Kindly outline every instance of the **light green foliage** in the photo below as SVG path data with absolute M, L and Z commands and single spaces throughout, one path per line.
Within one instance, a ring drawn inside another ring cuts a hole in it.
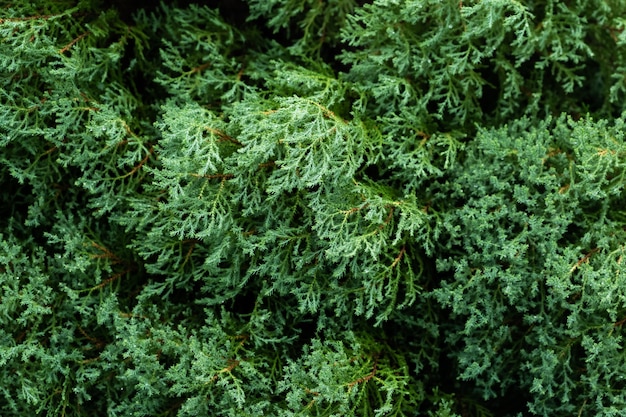
M 0 415 L 210 416 L 615 416 L 625 408 L 623 337 L 626 309 L 624 266 L 626 149 L 624 143 L 625 4 L 619 1 L 532 1 L 328 0 L 218 1 L 212 5 L 44 0 L 1 4 L 0 17 Z
M 340 37 L 339 31 L 343 26 L 347 17 L 359 2 L 354 0 L 330 0 L 326 1 L 310 0 L 249 0 L 250 11 L 249 20 L 253 20 L 262 17 L 267 19 L 267 26 L 275 33 L 282 29 L 286 32 L 288 38 L 294 42 L 290 49 L 296 54 L 308 55 L 312 53 L 319 54 L 325 45 L 335 46 Z
M 245 39 L 242 34 L 222 20 L 217 10 L 191 5 L 189 9 L 180 9 L 163 6 L 162 17 L 156 22 L 164 28 L 164 33 L 159 33 L 161 45 L 159 51 L 162 68 L 156 67 L 156 76 L 155 81 L 163 86 L 168 94 L 179 99 L 191 98 L 196 99 L 207 98 L 231 100 L 238 98 L 238 93 L 249 88 L 241 82 L 241 72 L 245 70 L 245 62 L 242 60 L 245 46 Z M 146 24 L 154 24 L 149 17 L 142 18 Z
M 617 45 L 620 21 L 618 17 L 625 12 L 622 2 L 581 1 L 568 5 L 557 1 L 534 2 L 527 6 L 516 1 L 439 1 L 417 0 L 401 1 L 379 0 L 356 11 L 343 30 L 344 39 L 355 49 L 344 53 L 342 61 L 352 65 L 348 76 L 371 96 L 371 110 L 378 118 L 401 114 L 403 120 L 415 119 L 415 115 L 424 115 L 423 123 L 438 121 L 439 126 L 453 127 L 469 125 L 483 117 L 501 122 L 521 114 L 546 115 L 556 111 L 582 112 L 591 107 L 607 110 L 612 107 L 623 108 L 616 95 L 608 97 L 607 89 L 624 94 L 613 71 L 618 70 L 615 61 L 610 62 L 608 55 L 614 56 L 615 50 L 606 49 L 607 44 Z M 589 104 L 580 103 L 581 95 L 588 95 Z M 592 62 L 600 64 L 600 70 Z

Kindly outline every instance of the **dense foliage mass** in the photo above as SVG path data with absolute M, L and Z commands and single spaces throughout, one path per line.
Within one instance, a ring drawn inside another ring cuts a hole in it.
M 626 192 L 626 3 L 620 0 L 371 0 L 225 0 L 200 4 L 86 0 L 0 1 L 0 415 L 5 416 L 570 416 L 620 416 L 626 408 L 626 363 L 622 339 L 626 320 Z

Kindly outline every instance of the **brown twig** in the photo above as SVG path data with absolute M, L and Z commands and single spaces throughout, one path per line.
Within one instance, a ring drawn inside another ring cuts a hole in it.
M 586 254 L 580 259 L 578 261 L 570 270 L 570 273 L 574 272 L 576 269 L 580 267 L 583 263 L 587 263 L 591 256 L 592 256 L 600 250 L 600 248 L 595 248 L 590 251 L 590 252 Z
M 356 380 L 349 383 L 348 382 L 348 386 L 350 390 L 355 386 L 362 383 L 367 382 L 373 378 L 374 378 L 377 372 L 378 357 L 378 353 L 374 358 L 374 362 L 372 370 L 369 374 L 363 377 L 361 377 Z
M 392 269 L 396 266 L 398 265 L 406 251 L 406 246 L 403 246 L 400 252 L 394 260 L 391 266 Z
M 85 37 L 91 33 L 88 31 L 85 32 L 77 37 L 78 38 L 73 39 L 71 42 L 61 49 L 59 51 L 60 54 L 64 54 L 66 52 L 75 44 Z
M 228 180 L 234 178 L 234 174 L 217 174 L 203 175 L 192 173 L 191 176 L 199 178 L 216 179 Z

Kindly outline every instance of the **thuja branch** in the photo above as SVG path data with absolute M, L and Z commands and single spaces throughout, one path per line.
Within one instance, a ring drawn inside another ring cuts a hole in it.
M 234 174 L 221 174 L 223 173 L 215 174 L 206 174 L 202 175 L 194 173 L 190 173 L 191 176 L 198 178 L 214 179 L 229 180 L 235 177 Z
M 600 250 L 600 248 L 595 248 L 590 251 L 590 252 L 586 254 L 580 259 L 577 262 L 570 270 L 570 273 L 574 272 L 577 269 L 584 263 L 587 263 L 592 256 Z
M 357 385 L 361 384 L 366 383 L 376 376 L 378 364 L 379 356 L 381 354 L 377 354 L 374 356 L 374 360 L 373 364 L 372 369 L 368 374 L 353 381 L 347 384 L 348 388 L 349 388 L 349 392 Z
M 5 22 L 19 22 L 35 20 L 46 20 L 57 17 L 63 16 L 65 14 L 50 14 L 46 15 L 39 15 L 23 17 L 11 18 L 0 18 L 0 24 L 4 23 Z
M 404 245 L 399 253 L 394 260 L 390 267 L 390 269 L 392 269 L 396 266 L 397 266 L 399 262 L 400 262 L 406 251 L 406 246 Z
M 73 40 L 68 44 L 64 47 L 59 50 L 59 54 L 63 54 L 68 51 L 71 47 L 82 39 L 90 34 L 90 32 L 88 31 L 86 31 Z
M 112 264 L 116 264 L 122 262 L 122 261 L 117 255 L 107 248 L 100 244 L 92 241 L 91 246 L 96 248 L 102 253 L 98 254 L 92 254 L 91 257 L 97 259 L 110 259 L 112 262 Z
M 243 144 L 234 138 L 230 136 L 221 130 L 209 127 L 206 127 L 205 130 L 215 135 L 222 141 L 227 141 L 232 143 L 238 146 L 243 146 Z
M 148 161 L 153 153 L 154 153 L 154 146 L 150 146 L 147 153 L 143 159 L 136 165 L 134 166 L 132 170 L 123 175 L 113 178 L 114 180 L 118 180 L 126 178 L 131 176 L 138 172 Z

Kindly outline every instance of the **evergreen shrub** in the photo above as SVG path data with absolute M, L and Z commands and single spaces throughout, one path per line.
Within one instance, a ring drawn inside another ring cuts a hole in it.
M 619 0 L 326 0 L 266 0 L 161 3 L 88 0 L 0 1 L 0 414 L 4 416 L 621 416 L 626 408 L 626 365 L 623 336 L 626 319 L 626 191 L 626 3 Z

